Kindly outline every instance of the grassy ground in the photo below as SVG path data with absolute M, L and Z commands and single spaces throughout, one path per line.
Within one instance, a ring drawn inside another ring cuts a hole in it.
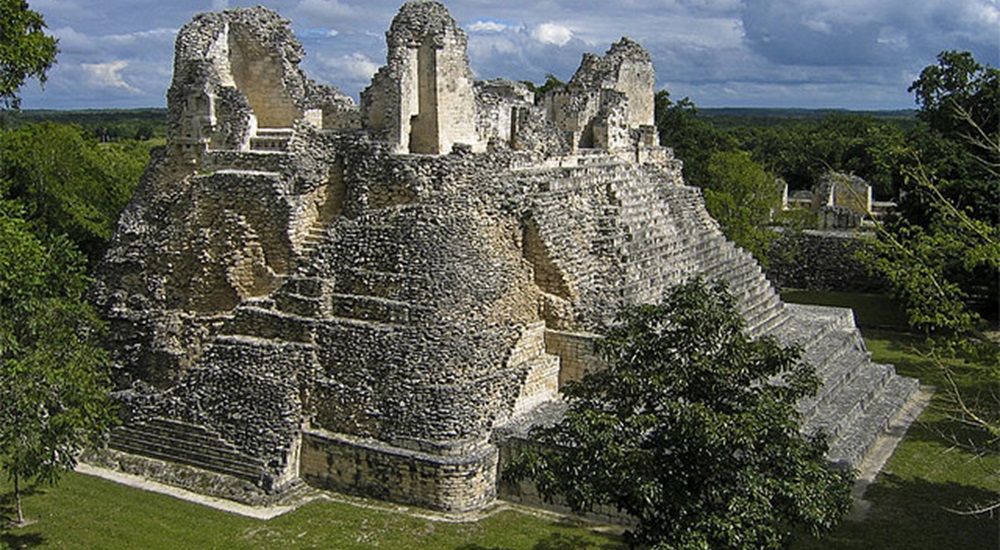
M 268 521 L 244 518 L 161 495 L 144 492 L 86 476 L 70 474 L 55 488 L 40 488 L 25 498 L 25 514 L 37 522 L 25 528 L 0 530 L 0 548 L 36 547 L 69 548 L 368 548 L 493 550 L 506 549 L 560 550 L 581 548 L 606 549 L 624 548 L 621 539 L 580 526 L 507 510 L 478 522 L 460 524 L 427 521 L 396 512 L 374 510 L 324 501 L 312 502 L 293 512 Z M 872 505 L 865 521 L 845 523 L 822 539 L 803 538 L 793 547 L 798 550 L 833 549 L 935 550 L 940 549 L 1000 549 L 1000 519 L 962 516 L 948 509 L 962 509 L 995 499 L 1000 491 L 1000 458 L 978 458 L 951 446 L 941 434 L 956 434 L 957 427 L 933 404 L 910 430 L 865 497 Z M 899 373 L 919 378 L 924 384 L 944 386 L 939 367 L 918 353 L 922 339 L 895 330 L 865 329 L 863 333 L 876 361 L 896 364 Z M 905 319 L 881 297 L 850 295 L 824 295 L 815 300 L 798 292 L 791 300 L 855 306 L 861 326 L 905 327 Z M 12 516 L 8 485 L 0 484 L 0 516 Z
M 876 294 L 844 293 L 840 292 L 821 292 L 796 290 L 781 293 L 783 301 L 790 303 L 799 303 L 853 308 L 858 326 L 862 328 L 890 329 L 905 332 L 908 328 L 906 316 L 888 296 Z
M 69 474 L 54 488 L 41 488 L 26 497 L 24 504 L 25 515 L 37 521 L 28 527 L 0 531 L 0 548 L 40 547 L 51 548 L 134 548 L 138 549 L 219 548 L 455 549 L 468 550 L 523 549 L 553 550 L 574 548 L 607 549 L 624 548 L 617 537 L 593 531 L 572 523 L 563 523 L 514 511 L 504 511 L 475 523 L 450 523 L 427 521 L 396 512 L 375 510 L 325 501 L 314 501 L 292 512 L 267 521 L 245 518 L 165 496 L 138 490 L 79 474 Z M 3 514 L 10 517 L 12 506 L 9 498 L 1 503 Z M 9 486 L 3 485 L 0 490 L 8 498 Z

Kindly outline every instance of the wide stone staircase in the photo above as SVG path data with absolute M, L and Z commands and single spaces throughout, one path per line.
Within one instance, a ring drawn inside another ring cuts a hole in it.
M 724 280 L 736 298 L 750 336 L 774 335 L 784 343 L 802 345 L 805 358 L 814 366 L 823 384 L 817 396 L 799 403 L 806 433 L 825 432 L 830 440 L 829 460 L 845 467 L 858 467 L 870 448 L 918 389 L 918 381 L 896 375 L 893 366 L 872 363 L 849 310 L 783 304 L 754 257 L 727 240 L 706 211 L 700 190 L 668 181 L 660 170 L 624 164 L 609 156 L 590 155 L 581 165 L 522 173 L 522 180 L 543 180 L 534 211 L 553 250 L 556 262 L 576 280 L 594 276 L 593 254 L 616 259 L 619 268 L 610 272 L 627 303 L 657 302 L 670 287 L 698 273 L 709 280 Z M 573 204 L 595 187 L 606 189 L 606 198 L 593 198 L 589 209 L 599 209 L 597 226 L 592 230 L 573 218 Z
M 219 434 L 205 427 L 178 421 L 161 418 L 153 418 L 145 421 L 132 423 L 115 428 L 110 434 L 109 446 L 117 450 L 165 461 L 183 464 L 255 482 L 261 479 L 264 466 L 261 462 L 245 455 L 221 438 Z
M 783 341 L 801 345 L 804 349 L 804 358 L 814 366 L 822 384 L 817 396 L 801 400 L 798 407 L 803 416 L 806 433 L 824 432 L 830 440 L 829 460 L 844 467 L 857 467 L 878 438 L 895 418 L 906 403 L 914 398 L 919 388 L 918 380 L 897 375 L 892 365 L 873 363 L 854 321 L 853 313 L 848 309 L 788 304 L 791 320 L 773 333 Z

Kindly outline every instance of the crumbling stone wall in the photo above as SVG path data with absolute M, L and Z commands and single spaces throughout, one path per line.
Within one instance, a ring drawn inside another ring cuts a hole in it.
M 476 111 L 472 75 L 466 51 L 468 38 L 465 32 L 459 28 L 442 4 L 434 2 L 411 2 L 404 5 L 393 21 L 387 34 L 388 50 L 386 65 L 376 74 L 370 87 L 361 93 L 361 106 L 365 128 L 392 144 L 394 152 L 437 154 L 450 152 L 455 144 L 464 144 L 478 151 L 483 149 L 476 132 Z
M 871 234 L 840 231 L 809 231 L 785 233 L 773 242 L 769 251 L 768 277 L 780 289 L 796 289 L 822 291 L 857 292 L 884 292 L 887 288 L 885 281 L 869 272 L 868 268 L 859 260 L 858 255 L 868 244 L 868 239 L 873 238 Z
M 632 134 L 654 124 L 653 98 L 655 75 L 650 55 L 640 46 L 626 37 L 614 44 L 603 57 L 586 52 L 580 67 L 565 87 L 551 91 L 544 99 L 548 118 L 568 134 L 568 140 L 574 147 L 616 150 L 635 147 L 640 136 Z
M 196 161 L 207 148 L 246 150 L 258 127 L 290 127 L 302 119 L 321 127 L 324 112 L 337 113 L 341 119 L 351 118 L 346 113 L 356 111 L 352 100 L 333 88 L 320 85 L 308 79 L 298 66 L 305 52 L 292 33 L 287 20 L 264 8 L 251 8 L 199 14 L 179 32 L 175 47 L 174 78 L 168 93 L 169 141 L 174 153 Z M 331 122 L 327 126 L 347 127 L 351 124 L 341 121 Z
M 475 82 L 477 114 L 476 125 L 479 141 L 490 145 L 495 148 L 508 148 L 515 134 L 515 125 L 517 109 L 531 109 L 534 105 L 534 93 L 523 83 L 497 79 L 486 81 Z

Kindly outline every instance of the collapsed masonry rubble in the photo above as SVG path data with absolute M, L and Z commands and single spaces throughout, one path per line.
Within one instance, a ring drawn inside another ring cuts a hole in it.
M 730 282 L 752 335 L 771 334 L 802 345 L 826 382 L 819 397 L 801 405 L 809 429 L 825 429 L 832 437 L 831 459 L 854 466 L 915 388 L 915 382 L 870 361 L 848 310 L 785 306 L 747 253 L 727 242 L 705 210 L 699 190 L 683 185 L 679 162 L 657 140 L 653 122 L 654 73 L 649 54 L 627 38 L 613 45 L 605 56 L 587 55 L 570 84 L 537 100 L 523 84 L 501 81 L 473 82 L 466 53 L 466 36 L 440 3 L 416 2 L 404 4 L 387 33 L 388 60 L 361 96 L 361 104 L 307 79 L 297 65 L 303 54 L 286 21 L 263 7 L 201 14 L 179 32 L 169 104 L 169 145 L 155 157 L 120 222 L 93 289 L 93 298 L 111 323 L 125 423 L 113 433 L 106 460 L 120 468 L 218 495 L 259 503 L 299 483 L 450 511 L 478 510 L 496 499 L 499 451 L 558 403 L 560 386 L 599 366 L 592 344 L 622 304 L 657 301 L 670 286 L 698 273 Z

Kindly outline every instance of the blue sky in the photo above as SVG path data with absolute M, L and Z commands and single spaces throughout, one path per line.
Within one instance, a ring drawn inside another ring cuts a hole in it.
M 565 81 L 574 73 L 583 52 L 603 53 L 612 42 L 625 35 L 642 43 L 652 54 L 657 72 L 657 89 L 667 87 L 675 98 L 690 96 L 699 106 L 782 107 L 870 109 L 912 108 L 914 103 L 906 88 L 942 49 L 972 50 L 979 62 L 1000 66 L 1000 0 L 610 0 L 583 3 L 569 0 L 510 0 L 503 2 L 457 0 L 446 3 L 455 19 L 470 34 L 469 55 L 477 78 L 501 77 L 542 82 L 549 71 Z M 374 0 L 28 0 L 31 7 L 43 15 L 62 49 L 43 92 L 34 80 L 23 87 L 23 107 L 60 109 L 162 107 L 171 76 L 173 43 L 177 30 L 199 12 L 259 4 L 267 5 L 289 19 L 308 54 L 302 66 L 313 80 L 335 85 L 356 98 L 385 57 L 384 33 L 401 2 Z

